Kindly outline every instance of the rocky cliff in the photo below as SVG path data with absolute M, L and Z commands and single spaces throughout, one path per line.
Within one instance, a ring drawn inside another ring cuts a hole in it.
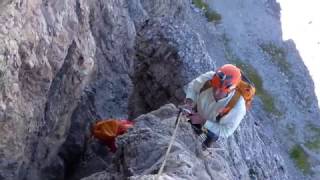
M 82 0 L 45 0 L 0 0 L 0 179 L 13 180 L 78 179 L 152 179 L 159 169 L 174 128 L 174 122 L 177 112 L 176 106 L 184 99 L 183 86 L 198 75 L 225 63 L 238 64 L 256 85 L 257 94 L 252 108 L 235 134 L 231 138 L 219 140 L 220 149 L 213 149 L 209 157 L 203 157 L 199 144 L 188 123 L 182 123 L 162 177 L 169 179 L 319 179 L 320 127 L 316 123 L 320 116 L 312 80 L 293 42 L 282 40 L 279 5 L 273 0 L 223 1 L 179 0 L 175 1 L 165 0 L 111 0 L 107 1 L 97 0 L 88 1 Z M 88 140 L 90 124 L 97 120 L 111 117 L 133 119 L 136 123 L 135 127 L 117 141 L 119 151 L 115 154 L 110 153 L 101 143 Z

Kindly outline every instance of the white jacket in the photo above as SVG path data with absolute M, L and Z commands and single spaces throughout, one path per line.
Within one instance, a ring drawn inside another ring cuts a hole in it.
M 244 117 L 246 113 L 245 100 L 241 95 L 239 101 L 235 105 L 230 111 L 230 112 L 221 118 L 219 124 L 216 120 L 217 115 L 219 114 L 219 110 L 223 109 L 228 103 L 231 99 L 235 92 L 235 91 L 231 92 L 228 96 L 216 102 L 213 96 L 212 88 L 208 88 L 208 89 L 200 93 L 200 89 L 203 87 L 204 83 L 212 78 L 215 73 L 216 72 L 210 71 L 201 75 L 195 79 L 190 82 L 185 88 L 186 98 L 192 99 L 197 106 L 197 111 L 202 117 L 206 119 L 204 126 L 210 131 L 219 136 L 223 137 L 227 137 L 233 134 L 233 133 L 237 128 Z

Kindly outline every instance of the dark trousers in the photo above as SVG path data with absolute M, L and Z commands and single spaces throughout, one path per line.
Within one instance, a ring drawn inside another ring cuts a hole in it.
M 219 136 L 209 130 L 208 129 L 207 137 L 209 138 L 214 142 L 216 142 L 219 138 Z
M 208 129 L 208 133 L 206 135 L 205 139 L 202 144 L 202 146 L 203 150 L 211 147 L 213 143 L 217 141 L 219 137 L 220 136 L 218 136 L 210 131 Z

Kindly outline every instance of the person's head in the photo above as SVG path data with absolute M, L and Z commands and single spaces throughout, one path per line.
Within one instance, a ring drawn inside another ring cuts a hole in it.
M 215 75 L 212 77 L 211 84 L 213 88 L 213 95 L 215 99 L 215 100 L 219 100 L 225 97 L 237 87 L 241 80 L 241 72 L 239 68 L 231 64 L 225 64 L 216 70 Z

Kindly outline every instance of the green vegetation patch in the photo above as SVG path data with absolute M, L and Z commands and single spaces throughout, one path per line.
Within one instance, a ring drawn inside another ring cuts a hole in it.
M 306 131 L 309 131 L 310 133 L 310 131 L 314 133 L 313 140 L 307 141 L 304 145 L 309 148 L 309 149 L 314 151 L 318 153 L 320 153 L 320 128 L 315 126 L 316 125 L 310 124 L 309 124 L 306 126 L 308 130 Z
M 282 114 L 276 107 L 275 105 L 273 96 L 266 91 L 263 87 L 263 81 L 262 79 L 254 67 L 249 64 L 246 64 L 237 57 L 231 53 L 229 52 L 232 50 L 227 49 L 227 51 L 225 54 L 226 58 L 232 63 L 241 68 L 241 69 L 250 80 L 255 84 L 256 90 L 256 95 L 260 97 L 263 103 L 263 109 L 268 112 L 271 113 L 272 113 L 278 116 L 281 116 Z
M 6 80 L 6 76 L 7 66 L 3 58 L 3 56 L 0 56 L 0 91 L 4 90 L 4 88 Z
M 308 129 L 309 129 L 315 133 L 318 134 L 316 135 L 320 137 L 320 128 L 319 127 L 315 127 L 315 125 L 309 124 L 307 125 Z
M 203 2 L 203 0 L 193 0 L 192 2 L 197 8 L 206 10 L 210 8 L 209 7 L 207 3 Z
M 218 13 L 214 10 L 210 8 L 209 7 L 207 3 L 203 2 L 203 0 L 192 0 L 192 2 L 197 8 L 202 9 L 205 13 L 205 15 L 208 21 L 210 22 L 214 22 L 219 23 L 221 20 L 222 19 L 220 14 Z
M 215 22 L 219 23 L 221 20 L 222 19 L 220 14 L 213 10 L 209 10 L 211 11 L 207 11 L 206 10 L 205 15 L 207 18 L 209 22 Z
M 316 152 L 320 153 L 320 138 L 318 138 L 312 141 L 309 141 L 305 143 L 305 146 L 312 150 L 314 150 Z
M 310 164 L 307 156 L 303 150 L 299 145 L 295 145 L 290 151 L 290 156 L 294 161 L 297 167 L 305 174 L 310 172 Z
M 288 75 L 292 72 L 290 70 L 291 66 L 287 60 L 287 55 L 286 51 L 282 48 L 281 47 L 277 47 L 275 44 L 271 43 L 263 43 L 265 44 L 261 44 L 260 46 L 264 52 L 271 56 L 271 60 L 280 68 L 280 70 Z

